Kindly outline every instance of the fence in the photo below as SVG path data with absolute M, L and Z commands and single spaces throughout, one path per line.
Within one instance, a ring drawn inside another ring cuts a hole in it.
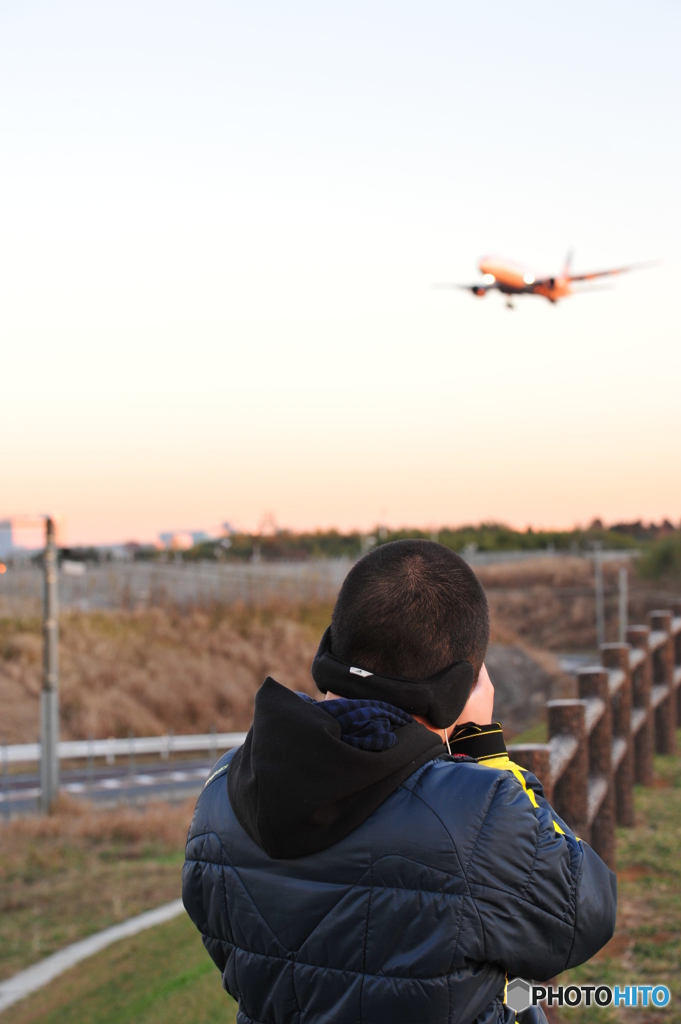
M 101 564 L 64 562 L 59 573 L 59 602 L 61 607 L 85 611 L 91 609 L 137 608 L 169 604 L 185 607 L 200 607 L 214 604 L 229 605 L 238 602 L 258 606 L 278 601 L 305 602 L 334 601 L 352 562 L 347 557 L 296 562 L 244 563 L 186 562 L 110 562 Z M 41 606 L 43 581 L 42 569 L 36 564 L 16 562 L 0 578 L 0 614 L 39 614 Z M 510 562 L 522 562 L 579 554 L 572 552 L 542 550 L 537 551 L 485 552 L 463 553 L 466 560 L 475 568 Z M 598 561 L 623 561 L 636 556 L 638 551 L 600 551 Z M 594 553 L 582 556 L 594 559 Z
M 509 754 L 514 761 L 537 776 L 556 811 L 577 834 L 592 845 L 608 865 L 614 866 L 614 824 L 633 825 L 633 784 L 652 785 L 654 753 L 669 754 L 674 753 L 676 724 L 681 724 L 681 616 L 667 609 L 648 613 L 649 624 L 629 626 L 626 643 L 601 644 L 601 665 L 580 670 L 577 674 L 578 698 L 547 701 L 549 743 L 509 745 Z
M 63 564 L 59 576 L 59 601 L 61 607 L 81 609 L 132 608 L 169 604 L 187 607 L 205 606 L 214 604 L 229 605 L 238 602 L 255 606 L 275 601 L 333 601 L 352 563 L 346 558 L 293 563 L 233 564 L 201 562 L 167 563 L 151 562 L 109 563 L 98 565 L 75 563 Z M 10 567 L 0 579 L 0 611 L 3 606 L 14 614 L 37 614 L 40 610 L 43 582 L 42 570 L 38 566 L 17 564 Z
M 95 739 L 83 741 L 63 741 L 58 744 L 58 756 L 60 761 L 75 761 L 93 758 L 105 758 L 108 763 L 114 763 L 116 757 L 158 754 L 164 761 L 175 753 L 208 752 L 214 761 L 219 754 L 243 743 L 247 734 L 242 732 L 224 733 L 179 735 L 167 734 L 161 736 Z M 41 758 L 41 747 L 39 743 L 7 745 L 3 751 L 3 762 L 7 764 L 39 762 Z

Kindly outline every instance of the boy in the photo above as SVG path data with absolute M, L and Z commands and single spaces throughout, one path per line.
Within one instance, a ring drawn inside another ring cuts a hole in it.
M 383 545 L 360 560 L 347 575 L 313 665 L 313 677 L 326 700 L 316 702 L 267 679 L 256 696 L 254 722 L 243 746 L 220 759 L 199 800 L 189 834 L 183 878 L 183 900 L 222 976 L 225 989 L 239 1002 L 238 1024 L 508 1024 L 515 1014 L 502 1002 L 508 975 L 543 981 L 590 958 L 613 935 L 616 880 L 599 858 L 552 815 L 536 779 L 515 769 L 505 757 L 500 728 L 491 727 L 493 691 L 483 664 L 490 632 L 486 596 L 472 570 L 456 554 L 433 542 L 409 540 Z

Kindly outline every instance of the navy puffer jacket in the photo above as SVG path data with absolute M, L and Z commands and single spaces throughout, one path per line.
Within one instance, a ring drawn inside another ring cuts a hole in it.
M 270 855 L 246 832 L 263 827 L 266 789 L 279 786 L 280 798 L 306 807 L 311 821 L 323 828 L 336 812 L 314 800 L 314 778 L 288 772 L 278 750 L 279 780 L 258 767 L 258 742 L 266 750 L 286 741 L 291 717 L 312 723 L 341 747 L 336 721 L 269 679 L 259 693 L 253 730 L 245 747 L 225 755 L 218 763 L 197 804 L 188 839 L 183 881 L 184 902 L 222 976 L 225 989 L 239 1002 L 238 1024 L 463 1024 L 512 1021 L 514 1014 L 502 1003 L 507 975 L 543 981 L 591 957 L 612 936 L 615 914 L 614 876 L 587 845 L 576 839 L 552 813 L 534 776 L 515 770 L 433 756 L 407 774 L 364 820 L 332 845 L 307 855 L 285 858 Z M 248 757 L 256 807 L 250 820 L 235 811 L 226 780 Z

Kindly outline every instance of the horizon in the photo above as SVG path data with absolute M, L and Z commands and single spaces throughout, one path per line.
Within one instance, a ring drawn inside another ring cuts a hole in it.
M 416 531 L 433 534 L 448 531 L 453 533 L 486 528 L 507 529 L 514 533 L 523 534 L 529 533 L 542 534 L 582 532 L 586 533 L 592 530 L 610 531 L 620 527 L 640 525 L 644 530 L 663 529 L 668 526 L 675 530 L 681 529 L 681 518 L 675 522 L 667 517 L 663 517 L 658 521 L 638 517 L 631 520 L 619 520 L 607 521 L 599 516 L 594 516 L 584 523 L 576 523 L 566 527 L 544 526 L 533 524 L 515 525 L 506 521 L 492 520 L 473 522 L 426 524 L 407 523 L 391 524 L 382 521 L 365 528 L 354 526 L 343 528 L 333 525 L 299 529 L 284 524 L 269 522 L 265 533 L 259 526 L 252 529 L 240 528 L 229 522 L 229 530 L 216 527 L 194 526 L 161 529 L 152 537 L 129 536 L 110 539 L 94 539 L 83 543 L 68 539 L 68 525 L 63 518 L 53 517 L 57 526 L 58 547 L 66 548 L 114 548 L 134 544 L 144 547 L 153 546 L 158 547 L 161 539 L 180 535 L 205 534 L 196 544 L 213 541 L 221 536 L 236 535 L 267 537 L 288 534 L 293 536 L 338 533 L 344 536 L 355 534 L 366 536 L 379 534 L 383 528 L 390 533 Z M 0 527 L 14 519 L 21 519 L 26 517 L 0 516 Z M 23 546 L 27 550 L 33 550 L 34 546 L 26 540 Z M 29 532 L 38 529 L 34 527 L 28 527 Z M 43 518 L 38 515 L 26 518 Z

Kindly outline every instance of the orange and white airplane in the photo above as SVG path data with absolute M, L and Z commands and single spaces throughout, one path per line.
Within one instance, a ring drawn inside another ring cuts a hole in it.
M 483 297 L 491 290 L 496 290 L 506 295 L 506 304 L 508 308 L 514 308 L 512 298 L 518 295 L 537 295 L 542 296 L 554 304 L 560 299 L 576 293 L 572 284 L 617 275 L 637 268 L 654 265 L 650 263 L 639 264 L 577 275 L 570 274 L 572 253 L 568 253 L 562 273 L 548 277 L 538 277 L 519 264 L 496 257 L 485 257 L 480 260 L 479 269 L 483 275 L 481 283 L 469 285 L 451 284 L 439 285 L 435 287 L 459 288 L 470 291 L 476 296 Z

